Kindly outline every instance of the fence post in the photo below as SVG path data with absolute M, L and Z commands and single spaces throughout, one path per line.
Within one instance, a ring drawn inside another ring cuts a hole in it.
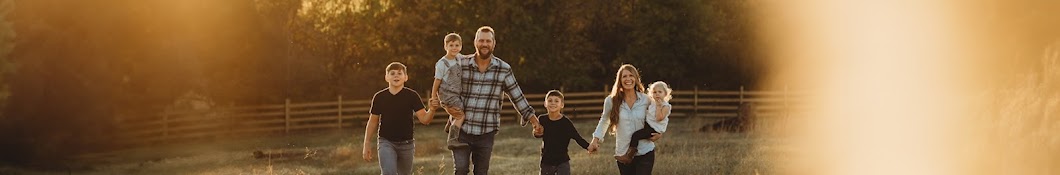
M 693 112 L 693 117 L 698 117 L 698 103 L 699 103 L 698 99 L 699 95 L 698 90 L 698 85 L 696 85 L 694 86 L 693 97 L 694 99 L 693 104 L 693 108 L 694 114 Z
M 343 102 L 342 95 L 339 95 L 338 98 L 338 110 L 337 114 L 338 122 L 338 128 L 341 129 L 342 125 L 342 116 L 343 110 L 342 106 Z
M 744 86 L 740 86 L 739 99 L 739 104 L 743 104 L 744 100 Z
M 288 98 L 286 99 L 285 100 L 284 110 L 285 120 L 285 134 L 289 133 L 290 127 L 290 99 Z

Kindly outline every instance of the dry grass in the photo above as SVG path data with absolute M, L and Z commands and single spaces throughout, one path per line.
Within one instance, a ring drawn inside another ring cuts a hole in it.
M 303 134 L 295 136 L 280 136 L 227 140 L 202 143 L 174 143 L 170 145 L 117 152 L 77 164 L 87 168 L 73 172 L 83 174 L 379 174 L 378 162 L 364 162 L 360 157 L 362 133 L 359 128 L 337 131 Z M 671 125 L 671 131 L 660 141 L 654 170 L 656 174 L 772 174 L 772 163 L 766 160 L 765 154 L 784 153 L 775 142 L 745 134 L 711 134 L 694 132 L 700 125 L 714 121 L 702 119 L 675 119 Z M 541 140 L 532 138 L 528 129 L 507 123 L 497 137 L 491 165 L 491 174 L 537 174 Z M 441 132 L 441 125 L 416 126 L 416 159 L 413 166 L 415 174 L 451 174 L 453 170 L 451 153 L 443 148 L 445 135 Z M 600 152 L 590 155 L 575 144 L 570 145 L 572 171 L 576 174 L 617 174 L 617 168 L 611 154 L 614 148 L 613 138 L 603 144 Z M 256 150 L 297 151 L 306 149 L 319 151 L 308 158 L 299 156 L 269 159 L 255 159 L 251 153 Z M 592 120 L 575 121 L 577 126 L 583 136 L 588 138 L 597 121 Z M 9 172 L 21 174 L 46 174 L 50 172 L 27 171 L 9 168 L 0 168 L 0 172 Z

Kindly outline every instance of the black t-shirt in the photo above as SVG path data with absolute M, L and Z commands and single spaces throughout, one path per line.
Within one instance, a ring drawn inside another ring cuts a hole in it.
M 565 115 L 556 121 L 549 120 L 549 115 L 547 114 L 538 117 L 539 123 L 545 128 L 542 137 L 543 142 L 541 163 L 551 165 L 557 165 L 569 161 L 568 150 L 568 145 L 571 139 L 573 139 L 583 148 L 588 149 L 589 143 L 581 137 L 571 121 Z
M 425 109 L 417 92 L 404 86 L 397 94 L 391 94 L 389 89 L 384 89 L 378 92 L 373 96 L 370 113 L 380 116 L 380 121 L 378 135 L 381 137 L 391 141 L 403 141 L 413 139 L 413 120 L 415 111 Z

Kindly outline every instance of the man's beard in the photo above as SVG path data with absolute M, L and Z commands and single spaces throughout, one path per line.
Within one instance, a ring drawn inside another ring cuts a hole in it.
M 481 58 L 485 58 L 489 57 L 492 53 L 492 50 L 481 48 L 476 52 L 476 57 Z M 483 50 L 489 50 L 484 52 Z

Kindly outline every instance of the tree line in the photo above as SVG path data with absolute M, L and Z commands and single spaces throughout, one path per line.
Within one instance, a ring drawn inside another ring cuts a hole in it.
M 107 0 L 83 1 L 47 0 L 18 1 L 3 0 L 0 4 L 0 71 L 3 75 L 0 98 L 3 109 L 0 119 L 1 156 L 3 161 L 47 166 L 73 153 L 111 148 L 105 137 L 116 131 L 114 124 L 125 119 L 150 116 L 164 110 L 174 110 L 174 103 L 187 96 L 204 97 L 217 107 L 280 103 L 285 99 L 296 101 L 332 100 L 340 95 L 347 99 L 365 99 L 386 86 L 382 77 L 386 63 L 400 61 L 409 66 L 409 87 L 424 93 L 429 91 L 434 63 L 444 54 L 442 39 L 445 34 L 454 32 L 463 35 L 463 54 L 474 53 L 472 39 L 476 28 L 487 25 L 497 29 L 496 55 L 511 64 L 524 91 L 533 94 L 561 88 L 568 91 L 598 91 L 614 81 L 614 73 L 619 65 L 630 62 L 640 68 L 645 82 L 664 80 L 678 88 L 734 89 L 744 85 L 752 87 L 761 74 L 761 61 L 753 56 L 749 2 L 740 0 L 595 0 L 573 1 L 519 0 L 480 1 L 464 0 L 427 1 L 416 0 L 365 1 L 361 0 Z

